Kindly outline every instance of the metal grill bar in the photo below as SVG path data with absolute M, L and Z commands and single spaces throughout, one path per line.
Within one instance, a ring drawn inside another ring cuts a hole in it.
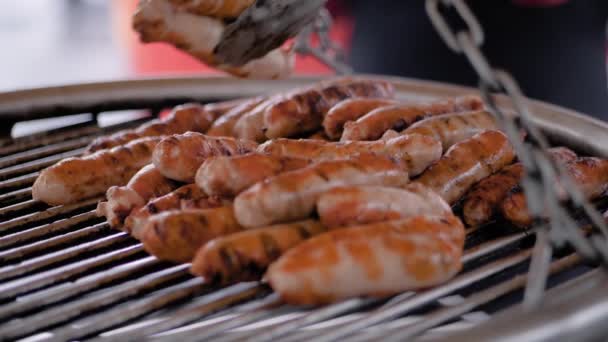
M 27 188 L 26 188 L 14 191 L 1 195 L 0 196 L 0 204 L 3 203 L 10 203 L 15 202 L 21 200 L 31 199 L 32 189 L 33 188 L 29 187 Z
M 104 254 L 50 270 L 34 275 L 28 276 L 0 285 L 0 299 L 9 299 L 23 293 L 41 288 L 47 285 L 53 284 L 65 279 L 84 273 L 94 268 L 118 261 L 143 251 L 142 245 L 135 245 Z M 5 279 L 28 273 L 30 268 L 37 269 L 49 264 L 79 255 L 80 251 L 75 250 L 78 248 L 87 251 L 92 251 L 96 248 L 108 247 L 115 243 L 120 242 L 127 241 L 128 237 L 123 234 L 117 234 L 105 238 L 71 248 L 67 253 L 60 252 L 52 253 L 48 261 L 45 256 L 33 259 L 34 267 L 31 266 L 30 260 L 23 263 L 25 265 L 20 265 L 7 268 L 6 273 L 1 273 L 1 279 Z
M 81 149 L 72 150 L 58 154 L 38 159 L 21 164 L 16 165 L 4 168 L 0 172 L 0 179 L 6 179 L 10 177 L 34 171 L 37 171 L 41 169 L 54 164 L 63 159 L 80 155 L 84 152 L 85 148 L 79 148 Z
M 74 150 L 79 149 L 87 145 L 92 140 L 89 136 L 72 140 L 60 142 L 52 145 L 39 147 L 34 149 L 21 152 L 0 158 L 0 168 L 5 168 L 9 166 L 26 162 L 34 159 L 38 159 L 52 155 L 65 152 L 69 150 Z
M 27 186 L 31 186 L 35 181 L 39 174 L 39 172 L 32 173 L 20 176 L 3 181 L 0 181 L 0 191 L 6 189 Z

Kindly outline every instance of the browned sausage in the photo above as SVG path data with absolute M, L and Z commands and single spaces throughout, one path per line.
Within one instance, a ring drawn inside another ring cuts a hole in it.
M 583 194 L 587 199 L 592 200 L 596 199 L 603 195 L 608 188 L 608 160 L 604 159 L 589 157 L 582 157 L 565 165 L 566 169 L 571 176 L 574 183 L 578 185 Z M 522 228 L 529 227 L 532 223 L 532 218 L 528 210 L 525 196 L 523 192 L 520 190 L 509 194 L 505 200 L 501 203 L 500 209 L 502 216 L 515 225 Z
M 468 138 L 480 132 L 488 130 L 497 130 L 498 126 L 493 116 L 489 112 L 483 111 L 476 111 L 474 112 L 468 112 L 448 114 L 428 118 L 414 124 L 403 131 L 402 134 L 413 134 L 413 133 L 431 136 L 443 143 L 444 152 L 453 145 Z M 395 138 L 395 130 L 388 130 L 383 139 Z
M 284 98 L 284 94 L 278 94 L 271 97 L 259 104 L 248 112 L 241 116 L 236 122 L 234 126 L 234 132 L 235 136 L 241 139 L 249 140 L 257 142 L 263 142 L 267 139 L 264 133 L 264 114 L 267 109 L 275 103 L 279 102 Z
M 207 135 L 212 136 L 236 136 L 234 131 L 234 127 L 237 121 L 244 115 L 250 111 L 266 99 L 263 97 L 258 98 L 254 98 L 247 101 L 241 103 L 237 106 L 233 108 L 224 115 L 220 117 L 214 122 L 206 133 Z
M 416 182 L 426 186 L 437 192 L 448 204 L 453 204 L 463 196 L 472 185 L 494 173 L 512 162 L 515 157 L 513 149 L 506 136 L 498 131 L 487 131 L 478 134 L 451 147 L 441 159 L 424 172 Z
M 108 150 L 102 150 L 83 157 L 76 157 L 64 159 L 42 171 L 36 180 L 32 188 L 32 194 L 33 198 L 51 205 L 57 205 L 73 203 L 94 196 L 103 194 L 113 185 L 124 185 L 130 180 L 132 176 L 144 166 L 150 163 L 153 149 L 161 139 L 157 137 L 147 137 L 132 141 L 123 146 L 118 146 Z
M 450 206 L 438 195 L 433 191 L 419 184 L 412 183 L 402 189 L 377 186 L 366 186 L 342 187 L 333 189 L 320 195 L 316 205 L 317 212 L 324 226 L 331 228 L 402 219 L 422 215 L 444 215 L 452 213 Z
M 264 143 L 257 148 L 259 152 L 273 155 L 312 159 L 316 161 L 342 159 L 346 159 L 356 153 L 371 153 L 390 157 L 404 164 L 411 176 L 417 175 L 423 171 L 431 164 L 440 158 L 442 153 L 441 143 L 432 137 L 416 134 L 410 134 L 386 141 L 363 142 L 363 141 L 323 143 L 315 140 L 307 140 L 277 139 Z
M 506 167 L 494 174 L 482 180 L 478 183 L 468 192 L 463 201 L 463 216 L 465 223 L 471 226 L 478 226 L 488 222 L 496 212 L 500 204 L 506 197 L 511 192 L 518 186 L 523 176 L 524 169 L 522 163 L 517 163 Z M 549 150 L 554 158 L 564 163 L 569 162 L 577 158 L 576 154 L 568 148 L 560 147 Z
M 288 250 L 311 237 L 327 231 L 325 227 L 315 220 L 306 220 L 297 222 L 249 230 L 214 239 L 205 244 L 197 253 L 192 263 L 191 273 L 204 277 L 206 281 L 213 283 L 229 284 L 241 281 L 247 281 L 258 280 L 265 271 L 268 266 Z
M 87 148 L 85 153 L 92 153 L 102 149 L 106 149 L 125 144 L 128 142 L 139 138 L 151 136 L 164 136 L 174 134 L 180 134 L 189 131 L 200 132 L 204 132 L 208 129 L 219 113 L 210 109 L 211 107 L 194 104 L 185 104 L 174 108 L 170 114 L 165 118 L 152 120 L 144 124 L 133 130 L 124 130 L 116 133 L 110 136 L 106 136 L 95 139 Z
M 134 211 L 125 219 L 124 230 L 140 241 L 143 235 L 143 229 L 149 217 L 164 212 L 173 210 L 196 209 L 206 209 L 227 206 L 232 204 L 232 200 L 228 198 L 209 196 L 202 191 L 197 185 L 191 184 L 179 188 L 172 192 L 157 198 L 150 201 L 142 207 Z
M 320 83 L 311 87 L 290 93 L 282 100 L 271 105 L 264 113 L 264 124 L 265 134 L 268 139 L 283 137 L 288 137 L 320 129 L 325 114 L 335 105 L 344 99 L 358 97 L 391 98 L 394 94 L 394 88 L 390 83 L 383 81 L 345 78 Z
M 402 131 L 414 123 L 429 117 L 449 113 L 479 110 L 483 108 L 483 103 L 479 97 L 475 96 L 468 96 L 464 97 L 446 99 L 425 103 L 398 104 L 379 108 L 367 114 L 355 121 L 347 123 L 344 127 L 344 131 L 340 141 L 374 140 L 379 139 L 386 131 L 391 130 Z
M 98 203 L 97 212 L 98 216 L 105 216 L 110 226 L 114 228 L 121 228 L 126 218 L 132 211 L 142 207 L 151 199 L 167 194 L 179 186 L 177 183 L 164 177 L 154 166 L 153 164 L 149 164 L 136 173 L 126 185 L 120 187 L 116 186 L 110 187 L 106 193 L 107 201 Z
M 335 230 L 313 237 L 289 250 L 270 266 L 265 276 L 273 289 L 286 303 L 297 305 L 315 305 L 329 303 L 350 297 L 365 296 L 379 297 L 392 295 L 406 291 L 426 288 L 440 284 L 450 279 L 461 269 L 463 248 L 465 232 L 462 223 L 454 216 L 417 216 L 408 219 L 384 222 Z
M 303 168 L 310 164 L 309 160 L 299 158 L 281 157 L 255 153 L 246 155 L 229 157 L 221 156 L 208 158 L 199 169 L 195 177 L 197 185 L 209 195 L 234 197 L 244 190 L 256 183 L 270 177 L 285 172 Z
M 375 109 L 391 105 L 397 104 L 397 100 L 377 98 L 353 98 L 341 101 L 330 109 L 325 116 L 322 124 L 327 135 L 331 138 L 336 140 L 341 137 L 344 126 L 347 122 L 354 121 L 365 115 Z
M 186 10 L 195 14 L 203 16 L 208 16 L 220 18 L 236 18 L 256 0 L 206 0 L 202 1 L 184 0 L 168 0 L 177 8 L 181 10 Z
M 181 135 L 173 135 L 162 140 L 155 148 L 152 159 L 154 164 L 163 175 L 168 178 L 187 183 L 193 183 L 196 172 L 201 165 L 208 157 L 222 155 L 238 155 L 248 153 L 256 149 L 257 144 L 249 141 L 240 140 L 228 137 L 211 137 L 198 133 L 189 132 Z
M 164 212 L 149 218 L 143 230 L 142 242 L 146 251 L 160 259 L 175 262 L 190 262 L 199 248 L 209 241 L 217 237 L 235 233 L 243 229 L 234 218 L 232 207 L 221 207 L 201 210 L 197 209 Z
M 321 162 L 302 169 L 283 173 L 256 184 L 236 197 L 234 206 L 237 219 L 241 225 L 250 228 L 265 226 L 273 224 L 305 219 L 314 211 L 316 200 L 321 193 L 336 187 L 354 185 L 382 185 L 399 187 L 405 185 L 409 180 L 407 172 L 403 171 L 398 163 L 384 157 L 366 154 L 346 160 Z

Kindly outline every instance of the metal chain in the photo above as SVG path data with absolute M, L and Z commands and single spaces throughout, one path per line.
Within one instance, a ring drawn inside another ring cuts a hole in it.
M 535 124 L 527 105 L 526 100 L 517 83 L 507 72 L 493 69 L 480 49 L 484 41 L 484 33 L 481 25 L 465 1 L 461 0 L 426 0 L 426 10 L 434 27 L 449 48 L 458 54 L 464 54 L 478 75 L 482 97 L 490 112 L 494 114 L 504 131 L 508 136 L 526 172 L 522 182 L 522 187 L 526 196 L 528 208 L 535 222 L 543 222 L 548 218 L 548 224 L 543 224 L 538 231 L 536 244 L 534 248 L 523 304 L 532 309 L 539 303 L 545 289 L 552 252 L 552 244 L 559 247 L 569 242 L 582 256 L 601 262 L 604 266 L 608 266 L 608 228 L 602 216 L 583 195 L 571 179 L 564 166 L 550 158 L 546 150 L 550 146 L 540 130 Z M 567 202 L 581 209 L 598 231 L 588 237 L 579 229 L 566 204 Z M 448 23 L 441 10 L 452 10 L 467 25 L 463 30 L 454 31 Z M 505 95 L 513 107 L 519 120 L 505 112 L 497 105 L 496 98 L 498 94 Z M 521 139 L 521 130 L 527 132 L 527 141 Z
M 313 57 L 332 69 L 337 73 L 342 75 L 349 74 L 353 72 L 352 68 L 345 62 L 346 58 L 342 47 L 333 42 L 329 36 L 329 32 L 333 23 L 331 16 L 328 10 L 324 8 L 320 10 L 316 20 L 301 31 L 296 38 L 294 47 L 296 52 L 302 55 L 308 55 Z M 315 36 L 318 38 L 318 46 L 313 46 L 312 41 Z

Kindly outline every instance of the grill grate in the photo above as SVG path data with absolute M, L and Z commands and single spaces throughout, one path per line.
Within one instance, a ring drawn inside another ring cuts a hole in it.
M 518 302 L 524 285 L 533 239 L 529 233 L 510 230 L 496 224 L 468 232 L 464 271 L 444 285 L 416 293 L 405 293 L 389 299 L 354 299 L 321 308 L 298 308 L 286 306 L 262 283 L 243 283 L 221 289 L 213 288 L 188 274 L 188 265 L 170 265 L 147 255 L 140 244 L 124 233 L 113 231 L 93 213 L 97 198 L 73 205 L 50 207 L 32 200 L 30 187 L 41 169 L 67 156 L 79 155 L 86 144 L 96 137 L 142 123 L 138 121 L 105 128 L 90 124 L 13 140 L 0 141 L 0 323 L 0 340 L 11 340 L 29 337 L 36 340 L 134 340 L 153 335 L 159 340 L 202 340 L 211 338 L 227 341 L 249 338 L 254 341 L 270 341 L 278 338 L 288 341 L 332 341 L 347 337 L 351 340 L 404 339 L 422 335 L 429 337 L 469 328 L 487 320 L 492 314 Z M 558 277 L 576 268 L 581 275 L 593 267 L 583 266 L 581 258 L 566 251 L 552 263 L 553 287 L 572 277 Z

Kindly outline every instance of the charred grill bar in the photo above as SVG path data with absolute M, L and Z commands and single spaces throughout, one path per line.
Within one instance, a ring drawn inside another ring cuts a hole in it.
M 483 328 L 471 329 L 496 315 L 496 321 L 517 307 L 526 278 L 533 242 L 530 233 L 510 229 L 500 222 L 468 232 L 464 271 L 443 285 L 416 293 L 405 293 L 389 299 L 354 299 L 321 308 L 296 308 L 283 305 L 264 283 L 244 283 L 220 289 L 206 284 L 188 273 L 188 265 L 170 265 L 146 254 L 139 243 L 124 233 L 110 229 L 105 222 L 94 214 L 96 198 L 72 205 L 49 207 L 31 199 L 31 186 L 40 170 L 62 158 L 81 153 L 83 147 L 95 137 L 135 125 L 128 123 L 105 129 L 89 124 L 13 140 L 0 140 L 0 323 L 0 341 L 36 336 L 42 340 L 131 339 L 154 335 L 161 340 L 203 340 L 213 337 L 228 340 L 247 338 L 256 341 L 270 341 L 277 338 L 290 341 L 313 340 L 330 341 L 347 337 L 358 340 L 402 339 L 424 335 L 438 337 L 455 331 L 484 337 Z M 71 113 L 96 109 L 108 111 L 130 108 L 156 110 L 165 103 L 171 104 L 186 99 L 210 100 L 253 95 L 263 89 L 271 91 L 308 82 L 305 78 L 293 80 L 288 84 L 218 81 L 186 79 L 171 81 L 182 93 L 166 87 L 167 79 L 99 87 L 90 84 L 90 95 L 84 102 L 73 95 L 83 89 L 65 90 L 62 107 Z M 572 127 L 562 126 L 575 118 L 551 106 L 545 106 L 540 116 L 547 118 L 551 109 L 560 115 L 542 125 L 555 140 L 586 153 L 607 154 L 600 149 L 605 139 L 584 140 L 583 130 L 592 138 L 607 128 L 603 124 L 587 120 Z M 562 284 L 558 290 L 564 292 L 580 291 L 582 278 L 596 282 L 604 273 L 585 263 L 576 255 L 565 249 L 551 264 L 551 286 Z M 30 111 L 36 117 L 46 116 L 58 107 L 55 97 L 47 97 L 57 89 L 21 94 L 12 98 L 0 96 L 0 102 L 7 105 L 0 116 L 11 111 L 10 118 L 23 117 Z M 402 80 L 398 88 L 403 95 L 442 96 L 462 93 L 462 89 Z M 606 317 L 606 312 L 596 309 L 592 326 Z M 599 303 L 608 293 L 600 288 L 595 292 Z M 569 309 L 581 310 L 570 304 Z

